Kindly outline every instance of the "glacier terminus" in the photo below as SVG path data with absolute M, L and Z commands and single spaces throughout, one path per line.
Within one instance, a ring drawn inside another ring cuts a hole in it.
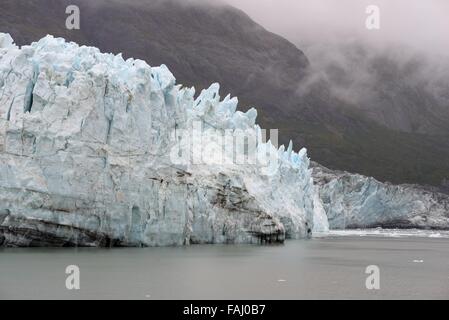
M 312 168 L 306 149 L 295 152 L 292 145 L 278 148 L 270 141 L 262 139 L 262 131 L 256 123 L 257 111 L 253 108 L 245 113 L 237 111 L 238 100 L 230 96 L 220 99 L 218 84 L 214 84 L 196 96 L 195 89 L 181 87 L 166 66 L 152 67 L 142 60 L 123 59 L 121 55 L 103 54 L 98 48 L 82 46 L 49 36 L 27 46 L 17 47 L 10 35 L 0 33 L 0 246 L 161 246 L 199 244 L 281 243 L 287 239 L 310 238 L 314 232 L 325 232 L 332 228 L 360 227 L 380 225 L 390 226 L 399 221 L 407 227 L 432 228 L 449 228 L 448 199 L 438 193 L 422 193 L 412 188 L 400 188 L 376 182 L 365 177 L 334 173 L 318 167 Z M 173 154 L 193 155 L 199 146 L 210 151 L 199 161 L 173 161 Z M 246 140 L 240 148 L 223 151 L 221 137 L 230 137 L 232 143 L 243 132 Z M 201 143 L 186 139 L 186 132 L 195 127 L 200 131 Z M 268 155 L 270 160 L 265 163 L 254 161 L 241 164 L 236 159 L 258 159 Z M 218 156 L 224 163 L 212 161 Z
M 245 155 L 267 153 L 275 154 L 275 166 L 241 165 L 231 162 L 221 166 L 200 164 L 174 165 L 170 159 L 171 146 L 182 143 L 172 133 L 201 122 L 207 144 L 214 144 L 214 135 L 208 135 L 208 129 L 236 132 L 243 129 L 250 137 L 260 136 L 260 129 L 255 123 L 257 113 L 253 108 L 245 114 L 237 110 L 237 99 L 219 97 L 219 87 L 216 83 L 195 98 L 195 91 L 176 84 L 174 77 L 165 66 L 153 68 L 141 60 L 124 59 L 119 55 L 103 54 L 96 48 L 81 46 L 48 36 L 29 46 L 17 47 L 9 35 L 0 34 L 0 239 L 2 246 L 158 246 L 212 243 L 262 243 L 282 242 L 288 238 L 309 238 L 314 229 L 327 230 L 327 219 L 316 188 L 305 149 L 296 154 L 291 147 L 275 149 L 270 142 L 260 142 Z

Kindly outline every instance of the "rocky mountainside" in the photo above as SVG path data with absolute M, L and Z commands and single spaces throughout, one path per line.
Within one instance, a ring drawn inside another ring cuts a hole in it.
M 241 110 L 245 111 L 255 105 L 259 111 L 259 122 L 263 128 L 280 128 L 281 143 L 287 144 L 292 138 L 296 145 L 307 147 L 313 159 L 328 167 L 373 176 L 382 181 L 439 185 L 443 179 L 449 178 L 449 143 L 446 119 L 434 97 L 427 95 L 427 91 L 413 90 L 404 80 L 410 73 L 388 60 L 375 59 L 370 67 L 379 75 L 379 93 L 362 106 L 334 92 L 333 81 L 318 81 L 309 87 L 309 77 L 314 71 L 305 55 L 290 42 L 267 31 L 242 12 L 229 6 L 219 4 L 199 6 L 193 2 L 166 0 L 95 0 L 1 0 L 0 5 L 0 31 L 10 33 L 19 45 L 36 41 L 47 34 L 63 37 L 81 44 L 96 46 L 104 52 L 123 53 L 125 57 L 141 58 L 153 65 L 166 64 L 174 73 L 180 83 L 202 89 L 214 82 L 220 82 L 223 94 L 230 92 L 239 97 Z M 69 31 L 65 27 L 65 7 L 70 4 L 77 4 L 81 10 L 81 29 Z M 345 84 L 345 69 L 335 65 L 335 77 Z M 421 109 L 421 104 L 432 107 Z M 377 110 L 374 114 L 366 110 Z M 418 110 L 428 110 L 422 114 Z

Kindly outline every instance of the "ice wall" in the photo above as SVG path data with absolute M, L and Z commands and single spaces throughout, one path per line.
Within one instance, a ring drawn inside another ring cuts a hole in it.
M 405 229 L 410 228 L 444 230 L 449 229 L 449 196 L 420 186 L 412 185 L 395 185 L 380 182 L 373 178 L 351 173 L 330 170 L 314 163 L 314 179 L 320 191 L 320 195 L 328 218 L 331 229 L 377 228 L 376 227 Z
M 178 86 L 173 76 L 165 66 L 151 68 L 146 62 L 100 52 L 95 48 L 81 46 L 48 36 L 29 46 L 17 47 L 9 35 L 0 33 L 0 246 L 158 246 L 200 243 L 248 243 L 281 242 L 286 238 L 308 238 L 314 230 L 324 230 L 328 227 L 326 217 L 313 182 L 305 148 L 296 154 L 291 146 L 277 149 L 269 142 L 263 142 L 261 129 L 255 124 L 257 113 L 255 109 L 243 113 L 236 111 L 238 100 L 229 96 L 221 101 L 218 84 L 214 84 L 195 98 L 195 89 Z M 223 135 L 237 140 L 243 131 L 246 138 L 243 148 L 223 152 Z M 240 156 L 246 159 L 268 156 L 269 161 L 241 163 L 235 160 Z M 256 141 L 253 148 L 248 147 L 250 139 Z M 199 131 L 201 140 L 192 139 Z

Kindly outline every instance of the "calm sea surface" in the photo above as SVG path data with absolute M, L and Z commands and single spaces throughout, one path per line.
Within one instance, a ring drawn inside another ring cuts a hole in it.
M 27 299 L 348 299 L 352 298 L 385 299 L 449 299 L 449 239 L 436 235 L 428 237 L 410 235 L 405 237 L 367 234 L 344 234 L 340 233 L 310 240 L 290 241 L 278 246 L 194 246 L 183 248 L 103 249 L 0 249 L 0 299 L 22 298 Z M 69 291 L 66 287 L 66 268 L 71 264 L 80 268 L 80 290 Z M 377 265 L 380 270 L 380 290 L 367 291 L 365 283 L 368 276 L 365 272 L 369 265 Z

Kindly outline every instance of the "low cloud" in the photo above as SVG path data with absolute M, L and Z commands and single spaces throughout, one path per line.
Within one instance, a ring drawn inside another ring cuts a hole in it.
M 332 42 L 341 39 L 360 39 L 373 45 L 382 46 L 394 44 L 403 44 L 424 51 L 437 54 L 449 54 L 449 1 L 445 0 L 304 0 L 225 0 L 229 3 L 247 12 L 251 17 L 271 31 L 282 35 L 298 45 L 307 46 L 311 44 Z M 375 5 L 380 8 L 381 20 L 381 30 L 371 31 L 366 29 L 365 22 L 367 17 L 366 8 L 370 5 Z

